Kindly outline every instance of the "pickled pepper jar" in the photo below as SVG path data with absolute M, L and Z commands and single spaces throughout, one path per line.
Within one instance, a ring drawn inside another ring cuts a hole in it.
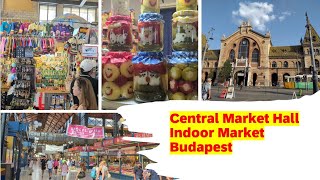
M 140 51 L 162 51 L 163 49 L 163 41 L 164 23 L 162 15 L 161 15 L 157 13 L 144 13 L 139 16 L 138 29 L 139 34 L 139 38 L 138 47 Z
M 125 16 L 118 15 L 114 16 L 111 16 L 108 20 L 106 24 L 108 28 L 107 35 L 108 47 L 110 51 L 130 51 L 132 48 L 132 40 L 133 42 L 132 32 L 131 21 L 130 16 Z
M 168 86 L 167 77 L 167 72 L 166 61 L 164 60 L 162 52 L 138 52 L 137 56 L 135 56 L 132 60 L 133 65 L 134 69 L 134 97 L 135 101 L 140 102 L 145 102 L 162 101 L 166 100 L 167 84 Z
M 172 27 L 172 31 L 173 49 L 177 51 L 197 51 L 198 49 L 198 11 L 184 10 L 186 11 L 179 11 L 174 13 L 173 16 Z
M 129 52 L 108 52 L 103 58 L 103 87 L 102 89 L 104 97 L 109 100 L 120 100 L 131 99 L 133 96 L 133 75 L 132 54 Z
M 160 1 L 158 0 L 141 0 L 141 14 L 146 13 L 160 13 Z
M 112 0 L 111 3 L 111 11 L 112 15 L 119 15 L 128 16 L 130 14 L 129 7 L 129 0 Z
M 197 10 L 197 0 L 176 0 L 176 11 L 187 10 Z
M 169 80 L 168 85 L 169 88 L 168 93 L 168 98 L 171 100 L 198 100 L 198 58 L 197 51 L 192 52 L 186 51 L 174 51 L 168 61 L 168 76 Z

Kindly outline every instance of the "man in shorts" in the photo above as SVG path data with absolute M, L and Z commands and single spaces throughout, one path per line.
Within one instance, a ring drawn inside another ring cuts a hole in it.
M 53 164 L 54 164 L 52 160 L 50 158 L 47 163 L 47 166 L 49 174 L 49 179 L 51 179 L 52 175 Z
M 46 169 L 46 165 L 47 161 L 44 156 L 41 160 L 41 165 L 42 173 L 42 177 L 43 179 L 44 171 Z

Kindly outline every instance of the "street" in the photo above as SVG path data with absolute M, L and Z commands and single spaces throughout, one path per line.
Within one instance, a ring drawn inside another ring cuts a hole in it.
M 300 98 L 299 93 L 299 89 L 287 89 L 280 87 L 243 87 L 241 91 L 239 87 L 235 87 L 235 98 L 231 99 L 220 98 L 219 96 L 221 92 L 221 91 L 226 88 L 219 86 L 213 86 L 211 90 L 211 101 L 259 101 L 280 100 L 288 100 L 293 99 L 293 93 L 295 92 L 297 98 Z M 307 90 L 303 89 L 302 92 L 302 96 L 305 95 L 310 95 L 314 94 L 312 89 Z

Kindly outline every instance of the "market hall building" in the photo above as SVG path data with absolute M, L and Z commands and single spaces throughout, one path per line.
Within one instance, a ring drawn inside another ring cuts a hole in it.
M 246 86 L 274 86 L 278 85 L 283 86 L 285 80 L 285 76 L 293 76 L 301 74 L 312 74 L 312 66 L 309 36 L 308 30 L 306 30 L 305 36 L 301 40 L 299 45 L 289 46 L 273 46 L 270 32 L 268 32 L 264 35 L 258 32 L 254 31 L 249 22 L 243 22 L 238 29 L 238 30 L 228 37 L 223 36 L 221 39 L 221 48 L 218 50 L 208 50 L 205 55 L 202 72 L 202 77 L 207 77 L 212 75 L 213 82 L 218 82 L 218 75 L 220 70 L 228 59 L 232 64 L 233 83 L 239 85 L 242 83 Z M 320 51 L 320 39 L 318 34 L 311 24 L 311 36 L 313 40 L 313 44 L 315 57 L 315 62 L 317 69 L 319 69 Z

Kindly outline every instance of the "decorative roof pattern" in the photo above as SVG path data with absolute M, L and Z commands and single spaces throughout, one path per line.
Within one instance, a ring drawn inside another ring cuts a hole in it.
M 311 37 L 313 41 L 313 43 L 320 44 L 320 38 L 319 36 L 311 24 L 310 23 Z M 309 44 L 310 40 L 309 39 L 309 32 L 307 28 L 306 31 L 303 42 L 305 44 Z
M 287 59 L 285 58 L 291 59 L 302 58 L 303 56 L 303 51 L 302 46 L 280 46 L 276 47 L 272 47 L 270 48 L 269 57 L 271 59 Z
M 219 60 L 220 50 L 208 50 L 205 55 L 205 61 L 206 59 L 213 60 Z

